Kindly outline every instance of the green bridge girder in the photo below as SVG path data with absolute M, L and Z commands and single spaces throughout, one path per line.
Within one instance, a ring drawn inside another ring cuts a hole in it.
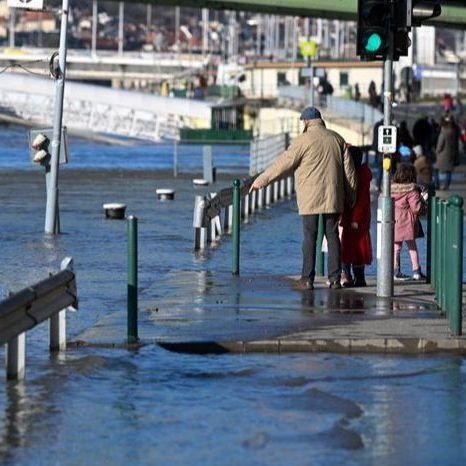
M 125 3 L 150 3 L 154 5 L 160 5 L 185 6 L 201 8 L 250 11 L 277 14 L 349 20 L 355 20 L 357 13 L 357 0 L 124 0 Z M 431 21 L 431 24 L 466 29 L 466 0 L 443 0 L 442 5 L 442 16 Z

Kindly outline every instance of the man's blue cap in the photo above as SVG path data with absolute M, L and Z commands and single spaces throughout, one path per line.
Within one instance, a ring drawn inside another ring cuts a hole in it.
M 306 120 L 321 119 L 321 114 L 319 110 L 317 108 L 313 107 L 307 107 L 302 113 L 300 117 L 300 120 Z

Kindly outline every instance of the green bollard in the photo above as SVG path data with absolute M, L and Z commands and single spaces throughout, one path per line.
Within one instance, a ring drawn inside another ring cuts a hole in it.
M 448 253 L 447 238 L 447 203 L 442 200 L 441 207 L 441 248 L 440 264 L 441 270 L 441 288 L 440 299 L 441 307 L 444 313 L 446 313 L 446 296 L 447 274 L 447 262 L 446 257 Z
M 233 210 L 232 233 L 232 238 L 233 242 L 232 249 L 232 275 L 240 275 L 240 236 L 241 214 L 241 195 L 240 180 L 236 179 L 233 183 Z
M 127 296 L 127 337 L 128 343 L 134 343 L 138 341 L 138 219 L 133 216 L 129 216 L 127 223 L 128 259 L 128 273 Z
M 430 274 L 430 278 L 429 282 L 435 291 L 436 283 L 436 249 L 437 227 L 437 214 L 438 198 L 434 197 L 432 200 L 431 205 L 430 217 L 429 221 L 430 225 L 430 267 L 427 269 Z
M 316 257 L 316 275 L 323 277 L 325 274 L 325 253 L 322 252 L 322 245 L 324 237 L 324 222 L 323 215 L 321 214 L 319 215 L 318 226 L 317 246 Z
M 433 222 L 433 211 L 435 202 L 435 189 L 431 184 L 428 189 L 428 200 L 427 223 L 427 238 L 426 271 L 427 282 L 428 284 L 432 283 L 432 250 Z
M 463 294 L 462 290 L 463 276 L 463 218 L 464 214 L 463 209 L 463 200 L 459 195 L 451 196 L 448 202 L 450 210 L 451 222 L 450 220 L 451 236 L 451 259 L 450 261 L 451 269 L 449 269 L 450 275 L 451 287 L 449 301 L 449 314 L 450 328 L 453 335 L 458 336 L 462 335 L 462 298 Z

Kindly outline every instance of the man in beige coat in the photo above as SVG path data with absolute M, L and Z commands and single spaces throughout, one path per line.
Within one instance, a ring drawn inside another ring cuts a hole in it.
M 254 181 L 251 190 L 263 188 L 288 171 L 294 171 L 295 183 L 299 213 L 303 218 L 303 265 L 301 278 L 296 284 L 295 288 L 306 290 L 313 289 L 315 274 L 316 248 L 319 214 L 323 214 L 325 233 L 328 244 L 328 278 L 332 289 L 340 288 L 341 263 L 340 258 L 340 243 L 338 231 L 339 218 L 345 208 L 345 201 L 352 203 L 356 189 L 356 175 L 352 159 L 345 154 L 346 145 L 344 139 L 336 133 L 327 129 L 319 111 L 313 107 L 307 107 L 300 116 L 305 126 L 304 133 L 295 139 L 287 150 L 266 170 Z

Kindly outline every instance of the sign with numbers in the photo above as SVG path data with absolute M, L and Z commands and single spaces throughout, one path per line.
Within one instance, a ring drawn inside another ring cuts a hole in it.
M 380 126 L 378 136 L 378 151 L 385 154 L 391 154 L 396 153 L 397 145 L 397 130 L 396 126 Z
M 8 0 L 7 5 L 8 7 L 13 8 L 21 8 L 25 9 L 42 10 L 44 7 L 44 0 Z

